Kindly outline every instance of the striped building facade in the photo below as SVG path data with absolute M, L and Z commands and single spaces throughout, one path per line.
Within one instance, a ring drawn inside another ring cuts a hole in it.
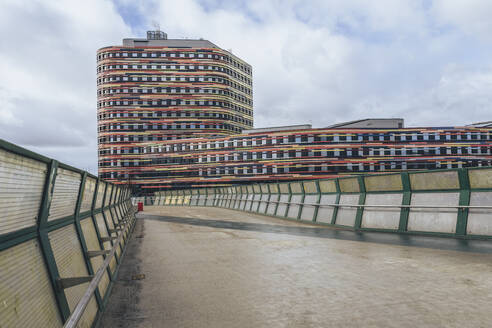
M 117 160 L 124 165 L 112 168 L 118 177 L 130 173 L 132 177 L 132 182 L 147 192 L 160 189 L 225 185 L 266 181 L 286 181 L 374 173 L 483 166 L 492 166 L 492 128 L 460 127 L 433 127 L 427 128 L 375 129 L 312 129 L 250 133 L 217 138 L 199 138 L 148 143 L 139 145 L 140 151 L 146 154 L 146 159 L 137 166 L 131 166 L 131 156 L 124 154 L 111 155 L 110 160 Z M 118 182 L 116 178 L 109 181 Z
M 208 40 L 168 39 L 164 32 L 148 32 L 147 39 L 124 39 L 122 46 L 105 47 L 98 50 L 97 55 L 99 175 L 106 179 L 133 178 L 130 174 L 119 175 L 121 166 L 132 167 L 141 165 L 147 159 L 146 146 L 150 143 L 164 143 L 170 140 L 197 137 L 221 137 L 238 133 L 253 126 L 252 87 L 252 71 L 251 66 L 231 53 L 219 48 Z M 114 155 L 124 155 L 125 161 L 117 160 Z
M 168 39 L 164 32 L 148 32 L 147 39 L 123 39 L 123 45 L 101 48 L 97 55 L 99 176 L 110 182 L 133 185 L 141 192 L 148 194 L 160 189 L 215 186 L 264 181 L 283 181 L 411 170 L 454 168 L 491 165 L 492 127 L 488 124 L 460 127 L 403 128 L 403 119 L 364 120 L 338 124 L 328 128 L 313 129 L 309 126 L 299 126 L 250 130 L 253 126 L 252 70 L 249 64 L 206 40 Z

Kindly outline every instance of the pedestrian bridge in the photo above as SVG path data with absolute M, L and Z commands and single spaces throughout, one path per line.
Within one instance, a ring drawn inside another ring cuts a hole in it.
M 492 251 L 492 168 L 484 168 L 404 173 L 314 181 L 263 184 L 158 193 L 156 197 L 132 198 L 128 189 L 105 182 L 83 171 L 0 140 L 0 327 L 384 327 L 488 327 L 490 322 Z M 144 211 L 134 216 L 136 202 L 145 202 Z
M 146 206 L 143 212 L 137 214 L 137 222 L 106 310 L 101 321 L 101 327 L 410 327 L 488 327 L 491 321 L 492 283 L 492 246 L 489 241 L 463 240 L 438 237 L 371 232 L 359 232 L 286 220 L 224 208 L 193 206 Z

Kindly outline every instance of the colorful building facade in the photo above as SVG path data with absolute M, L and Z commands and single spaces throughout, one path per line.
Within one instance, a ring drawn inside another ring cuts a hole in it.
M 149 32 L 146 39 L 123 39 L 123 45 L 102 48 L 97 52 L 99 176 L 110 182 L 133 185 L 141 193 L 147 194 L 171 188 L 218 186 L 266 181 L 272 182 L 411 170 L 454 168 L 491 165 L 492 129 L 490 123 L 463 127 L 403 128 L 403 119 L 382 119 L 362 120 L 313 129 L 309 126 L 253 129 L 252 68 L 246 62 L 206 40 L 170 39 L 162 31 Z
M 154 142 L 139 145 L 139 152 L 146 154 L 146 158 L 133 166 L 132 154 L 113 154 L 107 160 L 116 161 L 121 165 L 111 168 L 118 178 L 109 179 L 115 182 L 125 181 L 125 174 L 130 174 L 132 183 L 147 192 L 169 188 L 217 186 L 265 181 L 287 181 L 372 173 L 393 172 L 408 170 L 437 169 L 483 166 L 491 166 L 492 128 L 460 127 L 432 127 L 430 128 L 364 129 L 347 129 L 339 128 L 286 130 L 248 133 L 218 138 L 200 138 Z M 130 149 L 135 146 L 129 143 L 126 147 Z
M 147 154 L 138 151 L 150 142 L 162 142 L 194 137 L 220 137 L 238 133 L 253 126 L 252 70 L 250 65 L 227 51 L 206 40 L 168 39 L 165 33 L 158 31 L 148 32 L 147 39 L 123 39 L 123 45 L 100 48 L 97 53 L 98 119 L 99 171 L 102 178 L 117 178 L 111 168 L 120 165 L 117 161 L 110 160 L 114 154 L 124 154 L 132 157 L 132 165 L 138 165 L 147 158 Z

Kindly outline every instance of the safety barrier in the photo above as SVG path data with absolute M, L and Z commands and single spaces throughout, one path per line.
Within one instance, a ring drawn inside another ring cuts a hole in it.
M 214 206 L 262 214 L 281 218 L 334 226 L 361 231 L 377 231 L 407 234 L 430 234 L 460 238 L 481 239 L 492 238 L 492 167 L 478 167 L 474 168 L 407 172 L 376 175 L 370 175 L 321 180 L 308 180 L 284 183 L 265 183 L 227 187 L 185 190 L 177 190 L 161 192 L 145 200 L 148 205 L 169 205 Z
M 107 183 L 88 173 L 4 141 L 0 139 L 0 327 L 90 327 L 95 325 L 106 304 L 135 221 L 134 208 L 130 203 L 130 189 Z

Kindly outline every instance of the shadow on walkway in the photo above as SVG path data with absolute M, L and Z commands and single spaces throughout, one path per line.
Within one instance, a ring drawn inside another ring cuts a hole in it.
M 293 235 L 298 236 L 335 239 L 344 240 L 385 244 L 426 248 L 478 253 L 492 253 L 492 241 L 482 240 L 467 240 L 444 237 L 423 236 L 381 232 L 358 232 L 333 228 L 325 226 L 315 227 L 288 226 L 258 223 L 254 223 L 208 219 L 202 219 L 190 217 L 177 217 L 146 214 L 138 214 L 137 217 L 141 219 L 213 228 L 261 232 Z

